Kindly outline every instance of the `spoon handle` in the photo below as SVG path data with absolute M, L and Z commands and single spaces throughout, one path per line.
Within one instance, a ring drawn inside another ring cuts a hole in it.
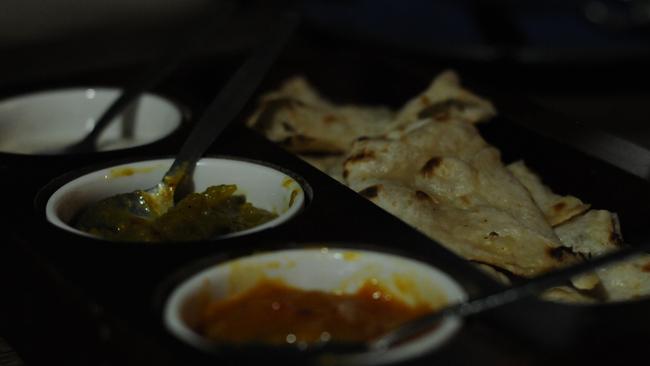
M 179 169 L 189 169 L 198 160 L 221 132 L 239 113 L 248 101 L 282 50 L 284 46 L 299 23 L 299 16 L 292 14 L 286 14 L 276 26 L 270 40 L 259 46 L 240 68 L 234 74 L 207 108 L 185 142 L 166 176 L 178 174 Z
M 82 140 L 66 149 L 69 152 L 89 152 L 95 150 L 96 141 L 99 135 L 108 125 L 112 120 L 131 104 L 141 95 L 165 77 L 176 65 L 180 59 L 178 58 L 159 67 L 150 68 L 147 73 L 134 84 L 125 89 L 119 96 L 100 117 L 91 131 Z
M 532 279 L 521 285 L 507 288 L 501 291 L 492 294 L 449 306 L 441 310 L 423 316 L 407 323 L 375 340 L 368 342 L 367 346 L 369 350 L 382 351 L 387 349 L 392 345 L 400 343 L 430 328 L 449 316 L 458 316 L 463 317 L 479 313 L 537 294 L 543 290 L 559 285 L 573 277 L 612 263 L 624 260 L 650 250 L 650 241 L 637 245 L 630 245 L 620 250 L 593 258 L 588 261 L 545 274 Z

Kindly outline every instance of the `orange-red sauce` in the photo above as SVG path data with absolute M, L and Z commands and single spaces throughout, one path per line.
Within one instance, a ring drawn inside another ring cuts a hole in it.
M 227 299 L 215 301 L 206 306 L 195 330 L 211 340 L 231 342 L 261 342 L 275 344 L 302 342 L 308 343 L 332 341 L 348 342 L 368 340 L 385 333 L 408 321 L 433 310 L 429 304 L 411 306 L 392 295 L 380 286 L 368 280 L 355 294 L 340 294 L 303 290 L 291 287 L 280 281 L 265 279 L 249 290 Z

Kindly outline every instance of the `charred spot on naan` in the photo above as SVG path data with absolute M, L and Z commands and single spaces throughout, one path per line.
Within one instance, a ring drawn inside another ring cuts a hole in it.
M 366 148 L 362 148 L 359 152 L 349 156 L 344 159 L 342 165 L 342 175 L 344 179 L 347 179 L 350 173 L 350 168 L 355 164 L 360 162 L 372 160 L 376 158 L 376 155 L 374 151 Z
M 642 266 L 641 267 L 641 271 L 644 272 L 650 273 L 650 261 L 647 262 L 647 263 Z
M 565 209 L 566 205 L 566 202 L 558 202 L 552 206 L 552 208 L 554 211 L 559 212 Z
M 331 124 L 341 120 L 338 117 L 332 114 L 325 114 L 327 115 L 323 116 L 322 122 L 327 125 L 327 124 Z
M 424 176 L 429 177 L 433 175 L 436 168 L 442 164 L 443 158 L 441 157 L 433 157 L 427 161 L 422 167 L 419 172 Z
M 571 248 L 562 246 L 547 248 L 547 255 L 555 260 L 559 262 L 567 261 L 569 259 L 574 260 L 577 255 Z
M 416 190 L 415 192 L 415 196 L 417 200 L 424 201 L 432 201 L 432 198 L 427 193 L 420 190 Z
M 383 186 L 381 184 L 377 184 L 368 187 L 358 192 L 359 194 L 368 199 L 372 199 L 377 197 L 379 193 Z
M 371 150 L 365 149 L 362 150 L 362 151 L 353 155 L 348 157 L 344 162 L 344 165 L 357 162 L 360 161 L 374 159 L 375 157 L 375 152 Z

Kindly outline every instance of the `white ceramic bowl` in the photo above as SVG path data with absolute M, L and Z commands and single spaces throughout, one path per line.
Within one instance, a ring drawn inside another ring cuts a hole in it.
M 288 220 L 297 213 L 304 204 L 305 192 L 299 183 L 287 174 L 272 167 L 249 161 L 221 158 L 203 158 L 197 163 L 193 178 L 196 192 L 201 192 L 210 186 L 222 184 L 236 184 L 238 188 L 237 194 L 244 194 L 249 202 L 255 206 L 279 214 L 276 218 L 256 227 L 222 236 L 222 238 L 238 236 L 276 226 Z M 90 204 L 111 196 L 153 186 L 159 182 L 172 163 L 174 159 L 160 159 L 134 162 L 101 169 L 81 176 L 61 186 L 48 198 L 45 208 L 46 217 L 49 222 L 67 231 L 86 236 L 92 235 L 76 229 L 70 225 L 76 214 Z
M 64 147 L 80 140 L 91 130 L 97 120 L 113 100 L 118 97 L 119 89 L 103 88 L 77 88 L 45 91 L 13 97 L 0 102 L 0 152 L 23 154 L 56 154 Z M 97 143 L 98 151 L 107 151 L 134 147 L 154 142 L 168 136 L 180 126 L 183 118 L 182 112 L 177 105 L 168 100 L 153 94 L 143 94 L 132 106 L 119 116 L 115 118 L 99 137 Z M 132 129 L 131 137 L 126 137 L 123 132 L 130 125 Z
M 210 299 L 221 299 L 244 291 L 254 285 L 262 278 L 280 279 L 289 285 L 302 289 L 334 292 L 355 293 L 366 280 L 375 279 L 394 295 L 410 303 L 424 301 L 436 307 L 465 300 L 467 296 L 464 290 L 451 278 L 439 270 L 424 263 L 398 256 L 371 251 L 323 248 L 291 249 L 254 255 L 219 264 L 199 272 L 177 286 L 168 297 L 163 308 L 163 320 L 166 327 L 173 335 L 190 345 L 206 351 L 214 348 L 214 344 L 192 330 L 192 324 L 196 324 L 196 315 L 206 298 L 205 291 L 209 291 Z M 354 353 L 339 356 L 338 363 L 346 364 L 393 363 L 419 356 L 440 346 L 454 334 L 462 322 L 458 317 L 448 317 L 435 329 L 413 340 L 394 347 L 382 353 L 380 357 L 371 353 Z M 408 280 L 409 286 L 404 285 Z

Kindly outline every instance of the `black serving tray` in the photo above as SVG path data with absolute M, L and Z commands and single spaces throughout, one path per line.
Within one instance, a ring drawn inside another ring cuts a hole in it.
M 160 304 L 165 295 L 187 269 L 257 251 L 317 244 L 370 248 L 416 258 L 441 268 L 461 283 L 473 298 L 499 290 L 501 286 L 470 264 L 324 174 L 239 123 L 228 128 L 207 153 L 258 160 L 290 170 L 308 185 L 310 193 L 304 210 L 292 220 L 276 228 L 241 237 L 212 241 L 145 246 L 82 238 L 60 230 L 45 222 L 43 208 L 48 195 L 71 175 L 114 162 L 175 153 L 182 141 L 183 131 L 173 140 L 144 151 L 126 151 L 103 155 L 63 156 L 59 157 L 3 156 L 2 175 L 16 178 L 2 181 L 3 192 L 11 192 L 12 209 L 5 213 L 2 229 L 7 233 L 0 257 L 4 292 L 0 322 L 3 332 L 28 364 L 111 365 L 197 365 L 242 363 L 236 354 L 217 360 L 180 344 L 161 327 Z M 646 218 L 650 216 L 650 190 L 646 180 L 650 151 L 567 121 L 510 95 L 502 95 L 481 81 L 480 73 L 461 70 L 461 76 L 469 77 L 472 87 L 496 103 L 500 116 L 480 127 L 485 138 L 502 150 L 504 162 L 524 159 L 556 192 L 573 194 L 596 207 L 619 213 L 624 237 L 630 244 L 647 240 Z M 445 347 L 412 363 L 425 364 L 565 364 L 580 362 L 627 361 L 644 352 L 641 344 L 650 334 L 649 301 L 591 306 L 571 306 L 529 299 L 467 319 L 461 331 Z M 398 106 L 422 90 L 442 67 L 419 55 L 409 55 L 329 38 L 306 32 L 293 43 L 259 91 L 266 91 L 291 74 L 304 74 L 332 100 L 353 103 L 379 103 Z M 197 85 L 193 86 L 210 94 L 215 86 Z M 268 354 L 260 353 L 255 360 L 269 362 Z M 586 136 L 599 136 L 589 143 L 580 138 Z M 182 90 L 170 88 L 171 95 Z

